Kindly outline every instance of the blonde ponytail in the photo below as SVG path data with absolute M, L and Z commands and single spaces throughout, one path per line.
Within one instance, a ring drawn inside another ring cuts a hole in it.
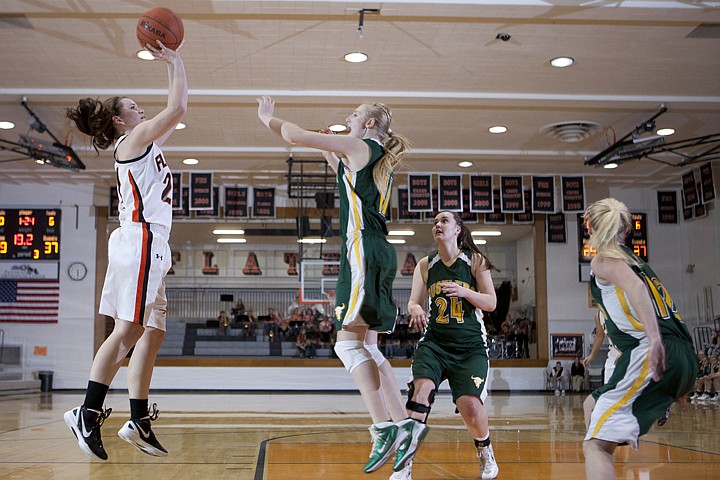
M 597 249 L 597 256 L 624 261 L 629 264 L 636 264 L 637 260 L 619 247 L 624 241 L 632 226 L 632 217 L 626 205 L 613 198 L 605 198 L 594 203 L 587 209 L 584 218 L 588 225 L 593 231 L 590 238 L 590 244 Z

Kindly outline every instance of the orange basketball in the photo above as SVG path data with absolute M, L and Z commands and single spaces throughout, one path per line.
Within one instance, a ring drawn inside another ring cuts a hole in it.
M 182 42 L 184 35 L 184 28 L 180 17 L 172 11 L 166 8 L 156 7 L 147 11 L 139 18 L 136 29 L 136 35 L 142 47 L 145 48 L 145 44 L 149 44 L 153 46 L 157 46 L 156 40 L 160 40 L 166 47 L 172 50 L 176 50 Z

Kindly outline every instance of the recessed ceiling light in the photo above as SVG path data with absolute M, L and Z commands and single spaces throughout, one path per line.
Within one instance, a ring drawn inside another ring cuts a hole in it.
M 248 239 L 242 238 L 218 238 L 216 243 L 246 243 Z
M 15 124 L 9 121 L 0 121 L 0 129 L 8 130 L 14 128 L 15 126 Z
M 185 123 L 181 122 L 180 122 L 176 125 L 175 129 L 178 130 L 182 130 L 186 128 L 188 126 Z
M 302 238 L 297 240 L 297 243 L 310 244 L 322 244 L 326 243 L 326 239 L 324 238 Z
M 468 168 L 473 166 L 474 165 L 473 162 L 469 161 L 463 161 L 458 163 L 458 166 L 462 168 Z
M 481 239 L 475 240 L 474 238 L 474 243 L 477 245 L 483 245 L 487 244 L 487 240 Z
M 387 240 L 389 244 L 405 244 L 407 240 L 403 239 L 396 239 L 392 238 Z
M 674 134 L 675 132 L 675 130 L 671 128 L 661 128 L 663 129 L 658 129 L 656 133 L 658 135 L 664 136 L 668 136 Z
M 140 50 L 136 53 L 137 57 L 143 60 L 150 61 L 154 60 L 154 56 L 148 50 L 144 49 Z
M 183 160 L 182 163 L 186 165 L 197 165 L 199 162 L 199 160 L 194 158 L 187 158 Z
M 500 125 L 496 125 L 498 126 L 493 126 L 488 129 L 489 132 L 495 134 L 501 134 L 507 132 L 507 127 Z
M 214 229 L 212 233 L 217 235 L 228 234 L 242 235 L 245 233 L 244 230 L 240 229 Z
M 331 131 L 336 132 L 342 132 L 346 130 L 347 129 L 346 125 L 338 124 L 333 124 L 335 125 L 331 125 L 328 127 Z
M 610 162 L 603 165 L 603 168 L 606 169 L 613 169 L 618 168 L 619 164 L 614 162 Z
M 568 67 L 574 64 L 574 59 L 571 57 L 558 57 L 551 59 L 550 64 L 554 67 L 559 68 L 563 68 Z
M 389 237 L 390 236 L 414 236 L 415 232 L 411 230 L 392 230 L 388 232 Z
M 471 232 L 472 236 L 501 236 L 501 231 L 496 231 L 490 230 L 488 231 L 473 231 Z
M 346 61 L 350 63 L 361 63 L 367 61 L 368 57 L 365 53 L 359 52 L 351 52 L 344 55 L 345 62 Z

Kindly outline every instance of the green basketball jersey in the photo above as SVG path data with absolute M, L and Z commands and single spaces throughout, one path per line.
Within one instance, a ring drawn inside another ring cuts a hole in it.
M 634 347 L 640 339 L 645 338 L 644 326 L 638 321 L 636 313 L 630 304 L 625 292 L 613 285 L 604 285 L 597 282 L 593 273 L 590 280 L 591 294 L 606 318 L 607 333 L 613 343 L 621 352 Z M 623 245 L 623 250 L 637 261 L 637 265 L 630 265 L 637 276 L 643 281 L 649 293 L 655 311 L 660 333 L 663 337 L 672 336 L 692 343 L 692 338 L 686 326 L 682 321 L 674 302 L 650 266 L 634 254 L 630 249 Z
M 345 237 L 350 236 L 352 232 L 366 229 L 375 230 L 387 234 L 386 219 L 386 214 L 388 210 L 393 175 L 387 176 L 383 191 L 379 191 L 375 184 L 373 177 L 373 168 L 384 154 L 384 147 L 374 139 L 363 139 L 370 149 L 371 153 L 369 162 L 364 168 L 356 172 L 351 172 L 341 161 L 338 166 L 337 178 L 340 200 L 340 233 Z
M 426 339 L 448 347 L 452 347 L 461 350 L 486 346 L 487 333 L 482 318 L 482 312 L 466 299 L 457 297 L 451 297 L 442 292 L 441 284 L 448 282 L 454 282 L 476 291 L 477 289 L 476 281 L 472 273 L 472 258 L 473 252 L 469 250 L 463 250 L 450 266 L 446 266 L 435 251 L 428 256 L 428 272 L 426 285 L 430 304 L 428 326 L 421 342 Z

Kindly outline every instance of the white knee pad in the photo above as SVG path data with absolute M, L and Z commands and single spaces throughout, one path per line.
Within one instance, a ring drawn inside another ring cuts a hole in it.
M 365 349 L 368 351 L 378 367 L 382 365 L 386 360 L 384 356 L 380 351 L 377 344 L 364 344 Z
M 335 345 L 334 349 L 338 357 L 342 362 L 347 370 L 351 373 L 360 365 L 365 362 L 372 360 L 370 353 L 364 347 L 362 341 L 356 340 L 358 341 L 338 341 Z

